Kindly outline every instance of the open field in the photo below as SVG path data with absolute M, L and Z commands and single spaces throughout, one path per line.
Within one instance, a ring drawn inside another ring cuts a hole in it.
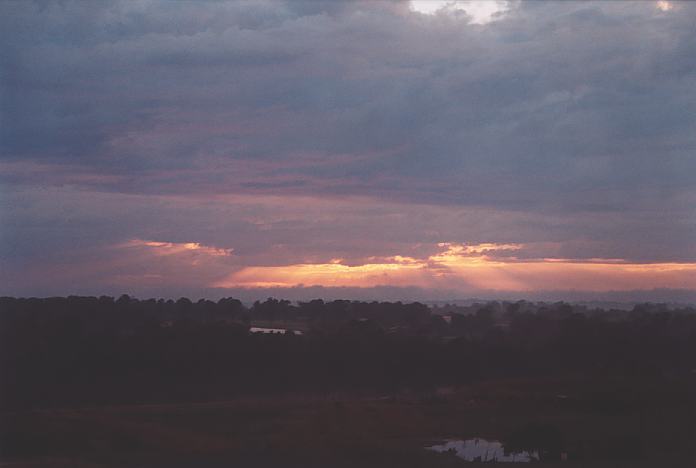
M 488 382 L 457 388 L 443 388 L 433 392 L 403 392 L 396 395 L 355 395 L 290 396 L 270 398 L 248 398 L 208 403 L 135 405 L 4 413 L 2 433 L 2 467 L 107 467 L 358 466 L 443 467 L 473 465 L 451 455 L 428 452 L 424 447 L 446 439 L 486 438 L 499 440 L 531 424 L 541 424 L 558 429 L 570 459 L 561 466 L 609 467 L 692 466 L 696 459 L 694 450 L 695 378 L 668 381 L 638 382 L 619 379 L 591 382 L 568 378 L 542 381 L 518 380 Z

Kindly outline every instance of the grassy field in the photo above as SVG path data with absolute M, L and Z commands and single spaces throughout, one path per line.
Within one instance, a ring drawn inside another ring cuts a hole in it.
M 617 378 L 588 381 L 579 379 L 494 381 L 458 388 L 444 388 L 431 392 L 405 392 L 389 395 L 296 395 L 272 398 L 242 398 L 230 401 L 183 404 L 117 406 L 93 408 L 41 410 L 2 414 L 2 467 L 226 467 L 237 466 L 346 467 L 429 467 L 474 466 L 449 454 L 437 454 L 423 448 L 446 439 L 464 439 L 476 437 L 501 440 L 532 423 L 557 428 L 570 461 L 544 464 L 548 466 L 627 467 L 663 467 L 696 466 L 695 395 L 694 377 L 675 380 L 640 382 Z

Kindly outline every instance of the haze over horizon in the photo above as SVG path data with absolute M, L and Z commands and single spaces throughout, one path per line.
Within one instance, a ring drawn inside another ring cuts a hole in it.
M 465 297 L 696 302 L 696 3 L 671 1 L 612 2 L 462 1 L 355 1 L 166 2 L 162 1 L 62 2 L 3 2 L 0 6 L 0 295 L 23 296 L 129 294 L 145 297 L 259 297 L 433 300 Z

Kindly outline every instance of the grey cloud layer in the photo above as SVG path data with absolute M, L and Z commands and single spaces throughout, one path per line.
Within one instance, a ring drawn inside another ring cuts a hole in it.
M 16 263 L 66 250 L 74 239 L 96 247 L 136 237 L 173 241 L 200 241 L 256 253 L 285 238 L 305 255 L 357 257 L 401 250 L 419 242 L 456 241 L 554 242 L 565 256 L 623 257 L 639 261 L 696 261 L 696 4 L 676 2 L 673 11 L 660 12 L 652 2 L 515 2 L 502 20 L 472 26 L 460 15 L 425 16 L 410 12 L 406 2 L 127 2 L 3 2 L 0 6 L 1 74 L 0 176 L 6 201 L 2 210 L 3 257 Z M 250 224 L 220 205 L 190 202 L 190 223 L 173 219 L 161 205 L 162 196 L 205 197 L 227 194 L 372 198 L 378 211 L 423 214 L 394 224 L 413 235 L 409 240 L 393 239 L 392 226 L 362 212 L 334 221 L 331 228 L 297 215 L 302 234 L 293 225 L 277 223 L 260 235 L 262 223 Z M 301 246 L 306 236 L 319 236 L 318 247 Z M 467 223 L 456 216 L 472 212 L 484 213 Z M 73 209 L 74 216 L 56 210 L 56 204 Z M 455 220 L 447 221 L 440 210 L 452 210 Z

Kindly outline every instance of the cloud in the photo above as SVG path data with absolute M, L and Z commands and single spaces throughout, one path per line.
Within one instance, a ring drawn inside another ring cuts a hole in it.
M 492 258 L 577 258 L 622 258 L 627 264 L 696 262 L 696 171 L 694 126 L 696 113 L 696 39 L 693 33 L 696 7 L 688 2 L 453 2 L 465 9 L 426 16 L 412 11 L 408 2 L 114 2 L 89 4 L 69 2 L 4 2 L 0 6 L 2 125 L 0 129 L 0 257 L 14 290 L 44 292 L 51 281 L 32 282 L 32 274 L 69 268 L 75 279 L 65 283 L 66 290 L 81 282 L 108 288 L 108 263 L 98 267 L 109 248 L 137 239 L 235 249 L 233 257 L 218 257 L 243 268 L 330 264 L 331 258 L 343 258 L 346 269 L 373 264 L 369 258 L 407 257 L 425 260 L 438 253 L 437 243 L 450 238 L 455 244 L 520 244 L 526 248 L 486 253 Z M 474 19 L 472 5 L 501 6 L 493 22 Z M 156 274 L 135 262 L 127 274 Z M 537 284 L 517 272 L 505 281 Z M 103 278 L 86 274 L 101 268 Z M 191 289 L 204 285 L 189 278 Z
M 461 11 L 466 13 L 471 24 L 486 24 L 492 21 L 510 8 L 509 2 L 502 0 L 459 0 L 455 1 L 447 0 L 410 0 L 409 7 L 415 12 L 430 15 L 441 13 L 448 14 L 457 13 Z
M 202 245 L 196 242 L 177 243 L 171 242 L 148 241 L 137 239 L 133 239 L 117 247 L 119 248 L 136 249 L 158 256 L 164 256 L 186 254 L 191 254 L 195 257 L 227 257 L 232 255 L 233 249 L 225 249 Z
M 12 228 L 0 230 L 1 294 L 119 293 L 136 289 L 144 294 L 181 295 L 184 290 L 198 295 L 225 280 L 246 267 L 245 286 L 255 283 L 303 284 L 416 285 L 459 292 L 449 298 L 473 293 L 474 286 L 494 289 L 534 287 L 593 287 L 605 281 L 601 275 L 593 282 L 590 277 L 603 271 L 582 270 L 594 257 L 621 258 L 624 264 L 695 263 L 696 251 L 685 249 L 667 262 L 638 248 L 620 237 L 610 244 L 589 240 L 585 219 L 577 219 L 571 214 L 565 217 L 538 217 L 507 211 L 379 202 L 367 197 L 321 198 L 294 196 L 243 195 L 211 197 L 133 195 L 91 192 L 63 186 L 4 195 L 0 210 L 3 225 Z M 646 274 L 631 274 L 644 280 L 625 283 L 632 287 L 676 287 L 689 277 L 675 273 L 673 282 Z M 562 262 L 556 266 L 538 265 L 540 258 Z M 618 288 L 622 284 L 609 277 L 605 286 Z M 475 262 L 485 267 L 473 275 Z M 577 274 L 563 276 L 565 266 Z M 608 270 L 617 276 L 620 271 L 615 265 Z M 636 239 L 650 234 L 644 231 L 636 233 Z M 606 229 L 623 229 L 620 224 Z M 650 286 L 650 278 L 656 279 L 656 285 Z M 330 261 L 340 258 L 339 266 Z M 583 280 L 574 286 L 572 279 Z M 441 239 L 458 239 L 450 243 Z
M 340 259 L 327 263 L 313 263 L 258 267 L 249 265 L 210 286 L 217 288 L 263 288 L 309 286 L 338 287 L 406 286 L 424 289 L 441 289 L 472 293 L 479 291 L 511 291 L 522 292 L 564 290 L 576 289 L 580 290 L 605 291 L 660 288 L 686 289 L 696 284 L 696 263 L 667 263 L 641 264 L 629 263 L 619 259 L 610 260 L 604 259 L 579 260 L 550 258 L 520 260 L 516 257 L 495 259 L 488 255 L 492 252 L 523 249 L 522 245 L 498 245 L 494 244 L 468 245 L 440 243 L 441 251 L 425 259 L 397 256 L 382 259 L 380 263 L 368 263 L 357 265 L 344 265 Z

